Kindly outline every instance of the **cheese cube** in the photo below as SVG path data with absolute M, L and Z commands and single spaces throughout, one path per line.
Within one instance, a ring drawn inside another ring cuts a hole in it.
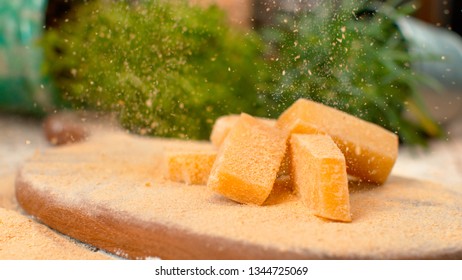
M 325 105 L 304 99 L 299 99 L 280 116 L 277 122 L 277 126 L 288 130 L 292 133 L 315 134 L 325 134 L 330 135 L 343 153 L 346 159 L 348 173 L 362 180 L 373 183 L 380 184 L 384 183 L 389 175 L 397 158 L 398 152 L 398 139 L 397 135 L 379 126 Z
M 302 200 L 313 212 L 317 216 L 333 220 L 347 222 L 351 222 L 348 183 L 345 160 L 344 156 L 337 146 L 329 136 L 325 135 L 292 134 L 290 141 L 290 151 L 292 159 L 292 164 L 293 182 L 295 186 L 295 190 L 300 196 Z
M 165 153 L 166 171 L 167 178 L 172 181 L 196 185 L 205 185 L 207 182 L 214 162 L 216 158 L 217 152 L 215 151 L 200 150 L 196 151 L 192 150 L 190 151 L 180 151 L 176 152 L 170 151 Z
M 263 121 L 243 113 L 228 134 L 220 149 L 210 175 L 208 185 L 213 190 L 233 200 L 241 203 L 261 205 L 270 194 L 286 150 L 287 144 L 288 133 L 273 126 L 268 125 Z
M 238 120 L 240 116 L 238 115 L 227 115 L 225 116 L 219 117 L 214 123 L 210 137 L 210 139 L 212 143 L 215 147 L 220 147 L 224 140 L 228 134 L 231 128 L 235 125 Z
M 215 147 L 220 147 L 226 137 L 231 129 L 236 123 L 240 117 L 240 115 L 227 115 L 225 116 L 219 117 L 214 123 L 210 137 L 210 139 L 212 143 Z M 265 122 L 269 125 L 273 126 L 276 124 L 276 120 L 263 118 L 256 118 Z

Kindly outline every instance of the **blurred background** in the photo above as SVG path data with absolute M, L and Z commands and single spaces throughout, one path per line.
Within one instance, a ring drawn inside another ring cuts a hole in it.
M 462 1 L 454 0 L 421 0 L 420 8 L 417 11 L 415 16 L 420 19 L 426 22 L 433 24 L 437 26 L 441 26 L 452 30 L 460 35 L 462 34 Z
M 242 24 L 247 26 L 254 25 L 260 25 L 268 23 L 271 19 L 275 11 L 282 9 L 294 11 L 311 7 L 320 2 L 316 0 L 218 0 L 188 0 L 192 3 L 204 5 L 208 5 L 216 3 L 228 12 L 230 20 L 237 24 Z M 424 21 L 432 24 L 436 26 L 441 26 L 453 30 L 459 34 L 462 32 L 462 2 L 457 0 L 420 0 L 414 16 Z M 52 25 L 64 14 L 72 8 L 72 0 L 49 0 L 47 11 L 46 21 L 47 25 Z
M 325 103 L 383 126 L 397 133 L 405 144 L 425 144 L 427 138 L 446 136 L 441 127 L 461 113 L 462 107 L 460 99 L 462 88 L 462 1 L 454 0 L 329 1 L 305 0 L 188 0 L 195 6 L 204 7 L 204 12 L 191 7 L 169 14 L 169 4 L 153 4 L 167 7 L 165 11 L 151 7 L 144 12 L 136 8 L 147 3 L 171 3 L 175 1 L 46 0 L 0 0 L 0 111 L 42 117 L 63 109 L 116 112 L 123 126 L 134 133 L 192 139 L 206 139 L 215 119 L 221 115 L 244 111 L 255 115 L 275 118 L 296 99 L 302 97 Z M 165 49 L 152 50 L 148 46 L 161 45 L 156 34 L 164 34 L 164 38 L 177 36 L 177 44 L 166 45 L 176 54 L 176 62 L 162 58 L 170 52 Z M 130 3 L 130 15 L 109 12 L 112 3 Z M 174 30 L 175 25 L 168 25 L 170 16 L 184 25 L 183 30 Z M 209 7 L 215 4 L 224 12 L 226 23 L 221 23 L 221 15 Z M 339 30 L 349 33 L 348 39 L 337 38 Z M 108 39 L 101 30 L 112 31 L 117 35 Z M 148 70 L 146 65 L 158 65 L 157 71 Z M 187 61 L 184 68 L 177 67 L 181 61 Z M 166 83 L 154 85 L 151 79 Z M 131 32 L 129 39 L 119 39 Z M 148 71 L 158 73 L 153 78 Z M 332 19 L 336 12 L 342 15 Z M 156 92 L 168 92 L 160 96 Z

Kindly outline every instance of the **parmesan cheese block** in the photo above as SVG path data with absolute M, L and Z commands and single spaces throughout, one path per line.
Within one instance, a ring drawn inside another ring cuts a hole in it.
M 238 120 L 240 116 L 238 115 L 227 115 L 225 116 L 219 117 L 215 122 L 213 126 L 212 131 L 210 136 L 210 140 L 215 147 L 220 147 L 226 137 L 231 129 L 236 123 Z
M 196 185 L 205 185 L 207 182 L 214 162 L 216 158 L 217 152 L 215 151 L 193 151 L 165 152 L 166 172 L 167 178 L 172 181 Z
M 264 203 L 271 191 L 284 156 L 286 152 L 288 133 L 273 126 L 268 125 L 263 121 L 246 114 L 242 114 L 230 131 L 220 149 L 210 175 L 208 185 L 213 190 L 235 201 L 242 203 L 260 205 Z
M 325 135 L 292 134 L 290 141 L 290 146 L 292 161 L 292 171 L 295 190 L 300 196 L 302 200 L 313 212 L 317 216 L 324 218 L 338 221 L 351 222 L 348 183 L 345 160 L 344 156 L 330 137 Z
M 215 147 L 220 147 L 226 137 L 231 129 L 236 123 L 240 117 L 240 115 L 227 115 L 218 118 L 215 122 L 210 136 L 210 140 Z M 256 118 L 263 121 L 267 123 L 268 125 L 273 126 L 276 124 L 276 120 L 263 118 Z
M 384 183 L 387 179 L 397 158 L 398 152 L 398 139 L 397 135 L 379 126 L 325 105 L 304 99 L 299 99 L 280 116 L 277 122 L 277 126 L 288 130 L 292 133 L 315 134 L 329 134 L 343 153 L 346 159 L 347 168 L 347 172 L 353 176 L 371 183 L 380 184 Z

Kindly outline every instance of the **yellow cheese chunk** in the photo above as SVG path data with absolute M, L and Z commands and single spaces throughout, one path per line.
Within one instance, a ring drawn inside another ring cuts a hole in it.
M 241 115 L 227 115 L 218 118 L 215 122 L 210 136 L 210 140 L 215 147 L 220 147 L 226 137 L 231 129 L 236 123 Z M 276 120 L 272 119 L 260 118 L 256 118 L 263 121 L 267 123 L 268 125 L 273 126 L 276 124 Z
M 262 205 L 271 191 L 286 150 L 287 144 L 288 133 L 273 126 L 268 125 L 263 121 L 246 114 L 241 114 L 238 120 L 229 132 L 220 149 L 213 167 L 207 185 L 215 191 L 233 200 L 241 203 Z
M 302 200 L 313 212 L 317 216 L 337 221 L 350 222 L 351 220 L 349 197 L 348 182 L 346 170 L 346 165 L 344 156 L 337 146 L 329 136 L 325 135 L 291 134 L 290 143 L 290 149 L 292 165 L 293 182 L 295 186 L 295 190 L 300 196 Z
M 220 147 L 226 137 L 231 129 L 236 123 L 238 120 L 240 116 L 238 115 L 227 115 L 225 116 L 219 117 L 215 122 L 213 126 L 212 131 L 210 136 L 210 140 L 215 147 Z
M 331 136 L 334 141 L 343 153 L 346 159 L 348 173 L 362 180 L 373 183 L 380 184 L 384 183 L 388 177 L 393 167 L 398 155 L 398 139 L 397 135 L 379 126 L 325 105 L 304 99 L 299 99 L 280 116 L 277 122 L 277 126 L 288 130 L 292 133 L 321 134 L 327 134 Z
M 165 153 L 166 171 L 167 178 L 172 181 L 196 185 L 204 185 L 207 183 L 212 167 L 217 155 L 216 151 L 205 151 L 182 151 L 174 152 L 170 151 Z

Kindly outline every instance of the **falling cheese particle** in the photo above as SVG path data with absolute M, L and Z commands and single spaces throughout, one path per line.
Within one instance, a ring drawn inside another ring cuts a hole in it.
M 271 191 L 284 156 L 286 152 L 288 133 L 283 130 L 277 128 L 269 125 L 263 121 L 243 113 L 228 134 L 220 149 L 210 175 L 207 185 L 215 191 L 233 200 L 241 203 L 261 205 L 265 202 Z
M 178 152 L 169 152 L 165 153 L 166 171 L 167 178 L 172 181 L 184 183 L 192 185 L 204 185 L 207 183 L 212 167 L 217 155 L 217 151 L 180 151 Z
M 329 134 L 346 157 L 347 172 L 351 175 L 371 183 L 381 184 L 385 182 L 389 175 L 397 158 L 398 152 L 398 139 L 397 135 L 381 127 L 325 105 L 304 99 L 299 99 L 280 116 L 277 122 L 277 126 L 288 130 L 292 133 L 315 134 Z
M 236 124 L 240 117 L 240 115 L 226 115 L 218 118 L 214 123 L 210 137 L 210 140 L 215 147 L 220 147 L 226 137 L 231 129 Z M 272 119 L 260 118 L 256 118 L 263 121 L 272 127 L 276 124 L 276 120 Z
M 293 181 L 295 186 L 295 190 L 300 196 L 302 200 L 313 212 L 317 216 L 333 220 L 347 222 L 351 222 L 348 183 L 345 160 L 344 156 L 337 146 L 329 136 L 325 135 L 292 134 L 290 141 L 290 149 L 292 164 Z

